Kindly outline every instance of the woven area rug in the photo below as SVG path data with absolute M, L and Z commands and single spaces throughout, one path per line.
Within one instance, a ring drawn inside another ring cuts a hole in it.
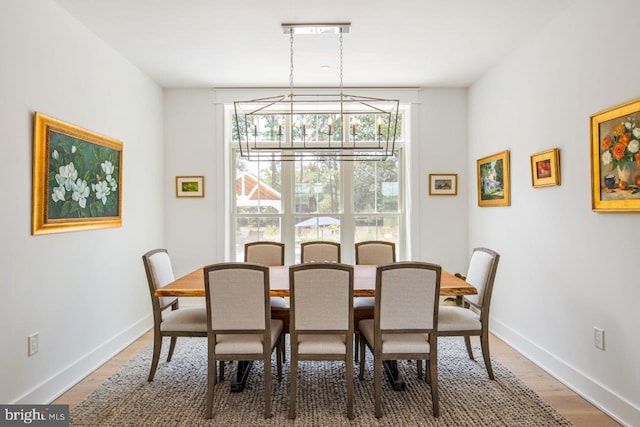
M 263 419 L 264 400 L 261 362 L 255 364 L 243 393 L 229 393 L 229 379 L 235 371 L 235 364 L 227 368 L 227 380 L 215 386 L 214 419 L 204 419 L 206 392 L 206 340 L 199 338 L 179 338 L 171 363 L 166 363 L 167 340 L 153 383 L 147 382 L 151 356 L 151 345 L 137 355 L 70 412 L 71 426 L 201 426 L 214 425 L 227 426 L 408 426 L 516 426 L 520 427 L 567 426 L 572 425 L 497 361 L 493 361 L 495 381 L 489 380 L 478 349 L 473 349 L 480 360 L 472 361 L 468 357 L 461 337 L 439 339 L 439 369 L 440 417 L 434 418 L 431 412 L 430 386 L 426 382 L 418 380 L 415 363 L 399 362 L 406 384 L 406 391 L 394 392 L 385 380 L 383 386 L 383 419 L 374 417 L 372 355 L 368 353 L 365 380 L 357 379 L 358 365 L 355 366 L 355 420 L 346 419 L 346 404 L 343 362 L 301 362 L 299 370 L 297 416 L 295 421 L 288 420 L 289 363 L 284 365 L 282 382 L 277 381 L 274 368 L 272 419 Z

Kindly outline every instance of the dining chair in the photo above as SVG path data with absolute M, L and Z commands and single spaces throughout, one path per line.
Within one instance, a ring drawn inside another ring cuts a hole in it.
M 395 243 L 386 241 L 364 241 L 355 244 L 355 257 L 357 265 L 373 265 L 378 266 L 396 262 L 396 256 Z M 355 349 L 354 354 L 357 363 L 359 356 L 359 332 L 357 329 L 357 325 L 360 320 L 367 318 L 373 318 L 374 304 L 374 297 L 356 297 L 354 306 L 356 330 L 354 335 L 355 339 Z
M 268 266 L 284 266 L 285 244 L 271 241 L 255 241 L 245 244 L 244 258 L 245 262 L 262 264 Z M 288 333 L 289 308 L 285 298 L 281 297 L 271 297 L 270 302 L 271 310 L 273 318 L 282 320 L 284 323 L 284 330 Z M 282 356 L 284 362 L 286 357 L 284 352 Z
M 264 265 L 234 262 L 214 264 L 204 268 L 208 348 L 208 378 L 207 383 L 206 418 L 212 418 L 214 391 L 217 382 L 216 361 L 248 360 L 262 360 L 264 368 L 264 417 L 268 419 L 271 415 L 271 398 L 272 388 L 271 355 L 276 348 L 277 369 L 278 379 L 282 377 L 281 351 L 283 324 L 281 320 L 271 318 L 269 295 L 269 269 Z
M 316 262 L 334 262 L 341 263 L 341 243 L 325 241 L 312 241 L 301 243 L 301 263 Z
M 167 361 L 170 362 L 177 342 L 177 337 L 207 337 L 206 309 L 204 305 L 193 307 L 180 308 L 178 297 L 156 297 L 155 290 L 175 280 L 169 255 L 167 249 L 155 249 L 145 253 L 142 257 L 151 298 L 154 322 L 154 333 L 152 361 L 148 381 L 153 381 L 158 364 L 163 340 L 165 336 L 171 337 Z M 169 312 L 164 311 L 171 308 Z
M 437 349 L 438 303 L 441 274 L 441 269 L 439 265 L 421 262 L 401 262 L 377 267 L 376 280 L 376 290 L 374 319 L 360 320 L 359 327 L 361 335 L 360 344 L 360 379 L 364 379 L 364 370 L 366 359 L 366 346 L 372 351 L 374 360 L 374 377 L 375 417 L 382 418 L 382 369 L 383 361 L 409 360 L 427 360 L 427 381 L 430 385 L 432 402 L 433 415 L 437 417 L 439 412 L 437 365 Z
M 491 299 L 495 277 L 500 257 L 498 253 L 490 249 L 484 248 L 475 248 L 472 254 L 467 275 L 465 280 L 476 287 L 478 291 L 478 295 L 469 295 L 463 296 L 463 306 L 440 306 L 439 311 L 438 336 L 463 336 L 470 359 L 474 359 L 470 340 L 470 336 L 479 336 L 484 362 L 490 379 L 495 379 L 490 358 L 489 341 L 489 314 Z
M 336 360 L 345 362 L 347 399 L 347 415 L 350 420 L 354 418 L 353 403 L 353 337 L 353 266 L 337 263 L 308 263 L 290 267 L 290 338 L 291 354 L 289 418 L 295 419 L 296 413 L 298 369 L 298 360 L 312 360 L 317 361 Z

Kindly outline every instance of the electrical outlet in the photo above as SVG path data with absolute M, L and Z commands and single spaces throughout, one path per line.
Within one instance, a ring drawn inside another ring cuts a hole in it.
M 39 349 L 39 333 L 35 333 L 33 334 L 28 336 L 28 356 L 32 356 L 37 353 L 38 353 Z
M 594 346 L 599 349 L 604 351 L 605 349 L 605 343 L 604 330 L 600 328 L 596 327 L 594 327 Z

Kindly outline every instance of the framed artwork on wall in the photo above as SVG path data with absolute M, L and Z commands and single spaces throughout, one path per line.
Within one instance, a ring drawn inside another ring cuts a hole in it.
M 122 226 L 122 162 L 123 146 L 122 142 L 36 112 L 34 116 L 34 142 L 32 192 L 32 235 L 55 233 Z
M 457 174 L 446 173 L 442 174 L 429 174 L 429 195 L 438 195 L 453 196 L 457 195 L 458 186 L 457 179 Z
M 478 205 L 482 207 L 501 206 L 510 206 L 510 180 L 509 151 L 507 150 L 477 160 L 477 171 Z
M 531 155 L 531 166 L 532 184 L 534 188 L 560 185 L 560 174 L 559 151 L 558 147 L 553 149 L 541 152 Z
M 204 198 L 204 176 L 176 176 L 176 197 L 181 198 L 187 197 Z
M 592 210 L 599 212 L 640 212 L 640 99 L 635 99 L 600 112 L 591 116 L 591 158 Z

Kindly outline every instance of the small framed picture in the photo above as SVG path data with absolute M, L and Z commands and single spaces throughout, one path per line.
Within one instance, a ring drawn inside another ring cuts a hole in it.
M 176 176 L 176 197 L 193 197 L 200 198 L 204 197 L 204 176 Z
M 532 184 L 535 188 L 540 187 L 555 186 L 560 185 L 560 174 L 559 149 L 556 148 L 531 155 L 531 164 Z
M 503 206 L 510 206 L 510 170 L 509 161 L 510 153 L 506 150 L 477 160 L 478 206 L 484 207 Z
M 457 179 L 457 174 L 429 174 L 429 195 L 438 195 L 453 196 L 457 195 L 458 186 Z

